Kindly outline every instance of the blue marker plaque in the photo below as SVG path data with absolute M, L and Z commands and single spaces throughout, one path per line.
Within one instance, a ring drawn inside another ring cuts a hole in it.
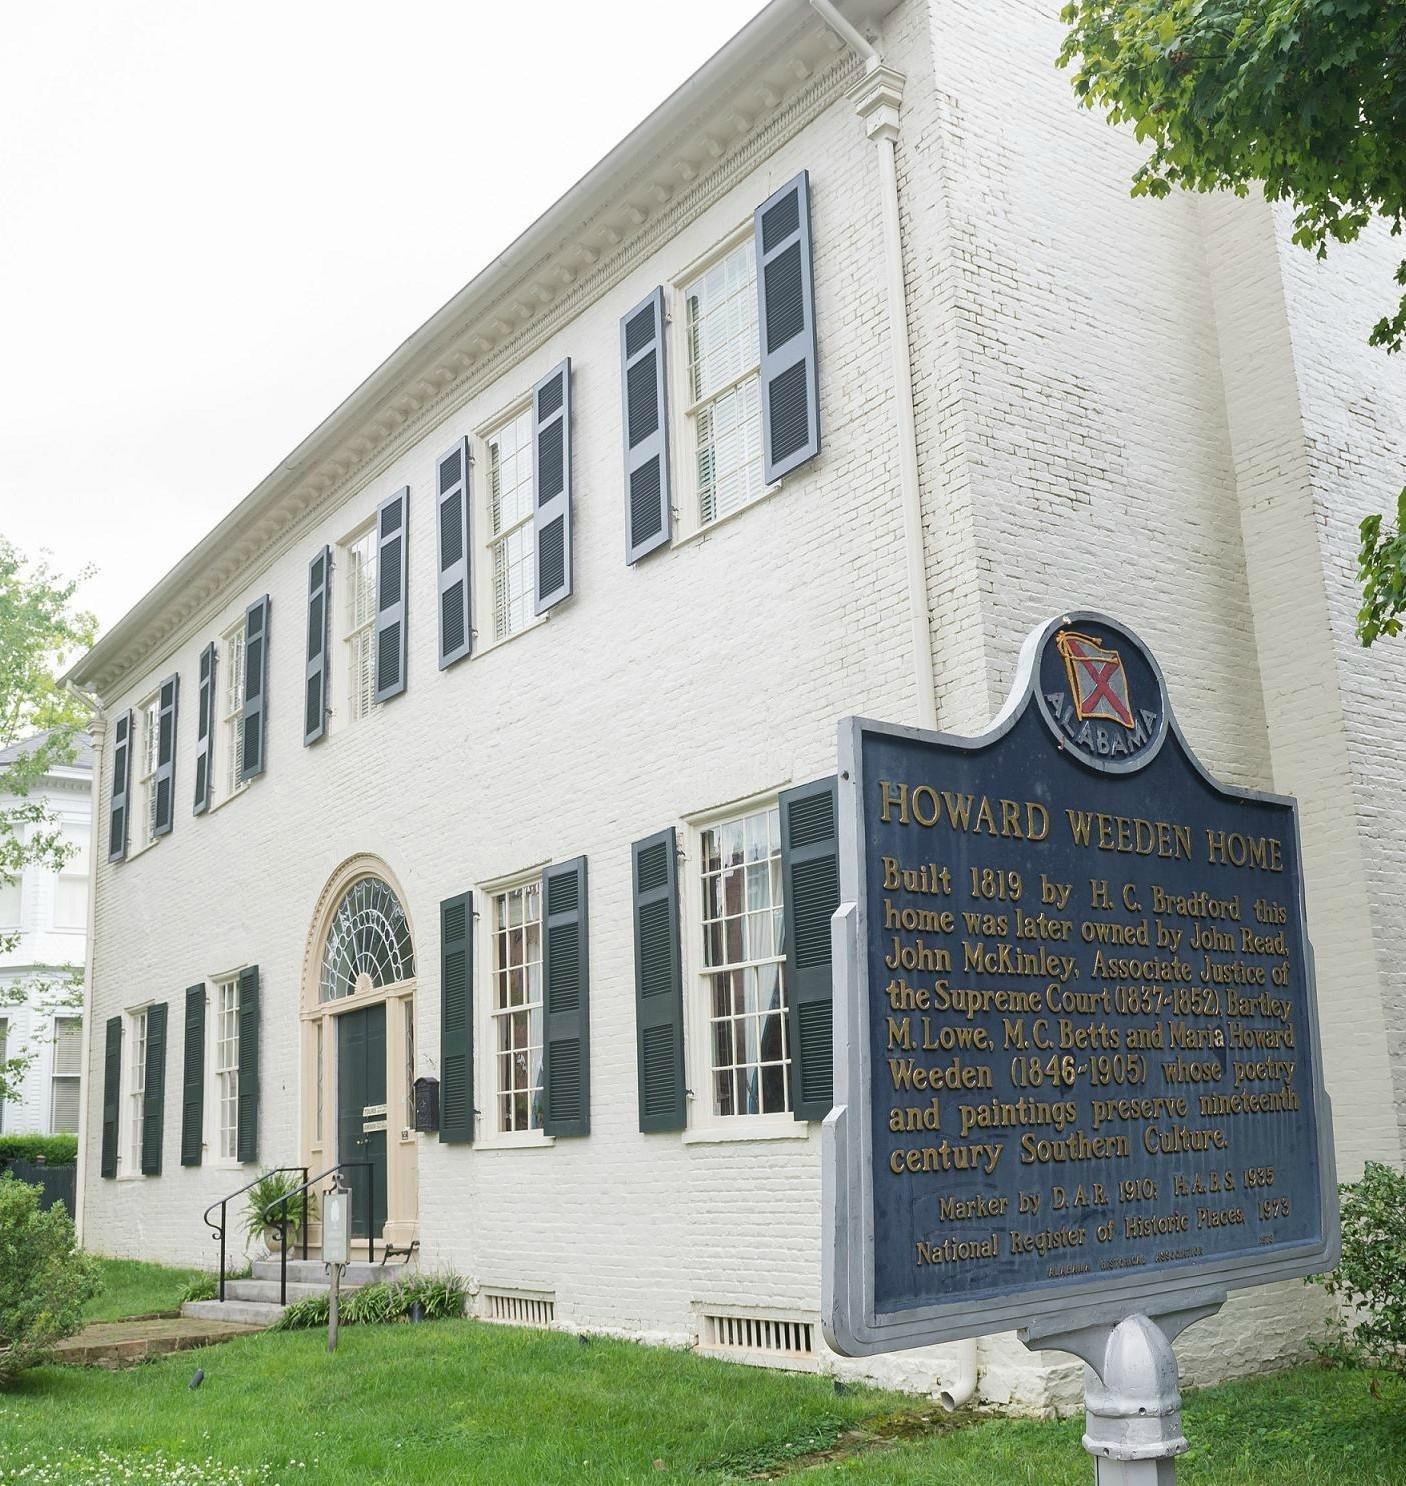
M 836 1107 L 826 1126 L 825 1330 L 838 1351 L 863 1354 L 1022 1326 L 1077 1324 L 1079 1316 L 1167 1312 L 1207 1294 L 1331 1268 L 1338 1244 L 1329 1111 L 1323 1089 L 1294 800 L 1220 785 L 1200 766 L 1175 725 L 1157 662 L 1126 627 L 1089 611 L 1052 620 L 1027 640 L 1013 697 L 987 733 L 970 739 L 848 719 L 840 731 L 842 906 L 836 917 Z

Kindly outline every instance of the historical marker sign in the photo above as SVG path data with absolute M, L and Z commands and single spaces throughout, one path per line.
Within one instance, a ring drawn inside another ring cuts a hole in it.
M 1027 640 L 1013 698 L 986 734 L 967 739 L 849 719 L 840 729 L 842 908 L 836 919 L 836 1108 L 826 1126 L 825 1330 L 838 1351 L 862 1354 L 1116 1310 L 1169 1310 L 1181 1299 L 1331 1268 L 1337 1252 L 1334 1164 L 1319 1049 L 1294 800 L 1220 785 L 1198 763 L 1175 725 L 1157 663 L 1127 628 L 1088 611 L 1049 622 Z

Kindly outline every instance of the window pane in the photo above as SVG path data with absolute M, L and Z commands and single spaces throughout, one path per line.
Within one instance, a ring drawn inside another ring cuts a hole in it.
M 493 900 L 494 927 L 493 1017 L 496 1024 L 498 1112 L 502 1131 L 538 1128 L 540 1116 L 542 1040 L 540 913 L 540 887 L 534 882 L 496 895 Z

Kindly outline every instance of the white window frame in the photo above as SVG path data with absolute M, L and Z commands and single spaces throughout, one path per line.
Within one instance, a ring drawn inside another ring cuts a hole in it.
M 60 1082 L 75 1085 L 78 1098 L 78 1114 L 75 1119 L 81 1119 L 83 1035 L 83 1019 L 80 1013 L 69 1013 L 53 1016 L 50 1029 L 51 1054 L 50 1061 L 48 1124 L 51 1133 L 77 1133 L 78 1123 L 74 1124 L 72 1131 L 60 1131 L 55 1118 L 55 1098 Z M 58 1071 L 59 1032 L 60 1024 L 69 1022 L 77 1025 L 78 1049 L 76 1069 L 72 1074 Z
M 210 780 L 213 809 L 241 795 L 250 781 L 239 779 L 237 764 L 242 766 L 242 715 L 245 681 L 244 653 L 246 629 L 245 617 L 241 615 L 238 621 L 221 633 L 217 648 L 215 725 L 213 729 L 214 767 Z M 237 695 L 239 705 L 231 706 Z
M 213 1167 L 233 1169 L 240 1166 L 237 1153 L 238 1127 L 239 1029 L 239 969 L 211 976 L 207 981 L 207 1049 L 204 1108 L 207 1112 L 202 1133 L 202 1143 Z M 221 999 L 225 987 L 233 990 L 233 1066 L 226 1071 L 220 1067 L 222 1006 Z M 231 1127 L 230 1154 L 224 1155 L 223 1140 L 226 1129 L 223 1123 L 224 1078 L 227 1072 L 232 1075 L 233 1123 Z
M 685 1067 L 689 1097 L 687 1125 L 681 1137 L 684 1144 L 706 1144 L 739 1141 L 809 1139 L 810 1122 L 796 1120 L 792 1109 L 773 1113 L 721 1115 L 713 1113 L 712 1016 L 705 961 L 702 901 L 702 838 L 706 830 L 728 821 L 777 807 L 782 786 L 697 812 L 685 819 L 683 860 L 680 865 L 681 924 L 685 1037 Z
M 13 890 L 14 911 L 12 921 L 6 922 L 7 915 L 0 914 L 0 935 L 12 935 L 22 931 L 24 920 L 25 896 L 25 872 L 21 870 L 6 887 Z M 21 826 L 18 833 L 21 840 L 27 840 L 27 832 Z M 0 899 L 1 904 L 5 899 Z
M 380 704 L 375 701 L 376 626 L 380 552 L 378 515 L 374 512 L 349 531 L 336 545 L 333 581 L 329 586 L 334 618 L 332 633 L 336 643 L 333 664 L 333 686 L 341 685 L 341 706 L 332 705 L 333 728 L 352 726 L 369 718 Z M 368 538 L 371 570 L 369 616 L 357 624 L 354 611 L 353 549 Z M 367 646 L 370 681 L 364 695 L 357 682 L 361 668 L 353 662 L 360 642 Z
M 119 1086 L 120 1098 L 119 1121 L 119 1177 L 125 1179 L 141 1179 L 142 1104 L 144 1099 L 149 1025 L 148 1019 L 151 1002 L 125 1011 L 123 1017 L 122 1060 L 124 1066 Z M 138 1025 L 142 1032 L 138 1038 Z
M 90 861 L 93 848 L 93 833 L 90 822 L 83 820 L 66 819 L 61 822 L 61 830 L 67 843 L 79 846 L 79 850 L 69 857 L 54 876 L 53 892 L 50 914 L 50 927 L 57 933 L 86 933 L 90 869 L 88 861 L 80 867 L 76 865 L 83 860 L 84 850 L 81 843 L 69 841 L 69 832 L 77 832 L 87 836 L 86 849 Z M 59 916 L 60 893 L 66 881 L 81 884 L 82 890 L 83 910 L 76 922 L 61 922 Z
M 503 430 L 525 415 L 528 419 L 527 459 L 532 463 L 532 416 L 533 400 L 530 392 L 519 397 L 484 424 L 474 441 L 476 474 L 473 484 L 475 507 L 471 531 L 474 550 L 474 583 L 475 605 L 479 613 L 474 629 L 475 653 L 480 656 L 531 631 L 549 616 L 535 614 L 536 571 L 535 478 L 531 476 L 527 514 L 496 535 L 492 530 L 492 443 Z M 520 627 L 501 636 L 497 633 L 497 611 L 495 565 L 495 550 L 504 540 L 525 528 L 530 534 L 528 613 Z
M 545 897 L 544 870 L 551 862 L 542 862 L 531 868 L 478 884 L 475 888 L 475 967 L 483 967 L 476 977 L 474 1004 L 476 1061 L 475 1078 L 478 1129 L 475 1150 L 541 1148 L 553 1145 L 556 1138 L 545 1133 L 539 1126 L 523 1130 L 504 1130 L 500 1123 L 496 997 L 495 931 L 498 896 L 534 883 L 539 885 L 542 918 L 539 944 L 545 942 Z M 545 1041 L 545 986 L 543 982 L 543 1036 Z
M 687 296 L 688 288 L 701 276 L 755 236 L 750 218 L 670 279 L 668 295 L 668 371 L 670 434 L 674 456 L 671 463 L 672 497 L 676 527 L 674 545 L 703 536 L 760 505 L 781 483 L 765 484 L 755 497 L 705 523 L 702 517 L 701 495 L 697 475 L 697 411 L 754 376 L 758 379 L 758 417 L 761 421 L 760 341 L 755 348 L 756 359 L 743 372 L 696 403 L 692 398 Z
M 133 710 L 134 751 L 133 755 L 131 804 L 136 807 L 130 818 L 135 820 L 138 830 L 130 833 L 135 839 L 130 855 L 134 856 L 154 845 L 159 838 L 155 835 L 156 780 L 159 745 L 160 719 L 159 689 L 137 703 Z

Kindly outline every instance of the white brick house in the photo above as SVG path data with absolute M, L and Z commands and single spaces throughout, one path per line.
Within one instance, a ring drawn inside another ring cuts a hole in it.
M 975 732 L 1001 704 L 1024 632 L 1049 613 L 1086 604 L 1123 616 L 1156 648 L 1189 740 L 1222 779 L 1298 795 L 1341 1171 L 1403 1156 L 1406 1106 L 1406 935 L 1400 912 L 1406 833 L 1400 713 L 1406 646 L 1354 647 L 1353 527 L 1395 495 L 1406 449 L 1406 371 L 1365 347 L 1390 286 L 1390 245 L 1374 238 L 1319 265 L 1289 245 L 1285 222 L 1256 200 L 1129 200 L 1136 143 L 1074 105 L 1052 7 L 1034 0 L 841 0 L 878 52 L 867 62 L 801 0 L 777 0 L 366 380 L 73 670 L 105 710 L 81 1220 L 90 1247 L 156 1259 L 213 1262 L 201 1210 L 267 1165 L 323 1166 L 369 1152 L 387 1236 L 476 1279 L 482 1307 L 670 1341 L 818 1344 L 819 1125 L 806 1114 L 805 1026 L 788 995 L 782 805 L 835 770 L 836 720 L 853 713 Z M 1179 1344 L 1190 1380 L 1247 1369 L 1301 1349 L 1315 1297 L 1296 1285 L 1241 1297 Z M 1034 1405 L 1070 1397 L 1072 1375 L 993 1337 L 978 1344 L 982 1396 Z M 961 1364 L 943 1351 L 876 1360 L 870 1372 L 926 1388 Z M 410 1130 L 410 1077 L 439 1078 L 444 1139 Z M 756 274 L 795 247 L 761 306 Z M 798 1323 L 800 1330 L 734 1327 L 736 1316 Z
M 60 871 L 33 862 L 10 882 L 0 882 L 0 935 L 6 946 L 0 953 L 0 1060 L 25 1059 L 17 1097 L 0 1103 L 0 1134 L 76 1133 L 79 1127 L 83 1026 L 72 975 L 85 964 L 89 895 L 93 763 L 87 737 L 78 738 L 72 763 L 55 765 L 29 789 L 29 801 L 43 804 L 53 825 L 72 852 Z M 34 740 L 23 740 L 0 750 L 0 771 L 32 746 Z

